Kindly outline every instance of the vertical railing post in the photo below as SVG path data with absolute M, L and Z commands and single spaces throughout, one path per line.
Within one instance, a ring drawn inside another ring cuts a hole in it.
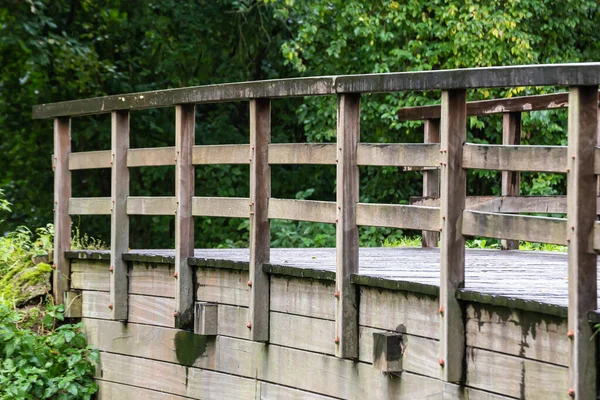
M 111 318 L 115 320 L 126 320 L 128 315 L 128 265 L 123 259 L 123 253 L 128 252 L 129 242 L 129 221 L 127 213 L 127 200 L 129 193 L 129 171 L 127 165 L 127 154 L 130 139 L 129 124 L 129 111 L 113 111 L 111 123 L 111 233 L 110 272 L 110 302 L 108 306 L 111 311 Z
M 597 182 L 594 172 L 594 150 L 596 139 L 598 120 L 597 101 L 598 97 L 597 86 L 571 87 L 569 91 L 568 122 L 568 185 L 567 189 L 568 205 L 568 229 L 567 236 L 568 250 L 569 288 L 568 321 L 570 344 L 569 377 L 570 384 L 569 393 L 578 399 L 589 399 L 596 398 L 596 346 L 592 336 L 592 328 L 588 320 L 588 312 L 597 309 L 597 259 L 593 246 L 593 229 L 596 216 L 596 186 Z
M 502 141 L 503 145 L 520 145 L 521 141 L 521 113 L 518 112 L 503 113 L 503 131 Z M 502 196 L 520 196 L 520 172 L 516 171 L 502 171 Z M 501 240 L 501 248 L 504 250 L 519 250 L 519 240 Z
M 441 231 L 440 254 L 441 263 L 440 302 L 440 353 L 441 379 L 450 382 L 458 382 L 462 378 L 465 343 L 464 323 L 460 306 L 455 294 L 457 289 L 464 287 L 465 269 L 465 240 L 462 234 L 462 216 L 466 200 L 466 173 L 462 166 L 463 146 L 466 140 L 466 91 L 462 89 L 442 91 L 441 112 L 441 162 L 440 227 Z
M 174 327 L 185 328 L 192 325 L 194 313 L 194 286 L 193 271 L 188 262 L 188 258 L 194 256 L 194 228 L 192 212 L 192 204 L 194 193 L 195 172 L 192 162 L 192 155 L 195 138 L 195 104 L 176 105 L 176 166 L 175 189 L 176 204 L 175 225 L 175 272 L 174 277 L 176 284 L 176 290 L 174 320 Z
M 268 274 L 263 270 L 263 265 L 270 262 L 270 225 L 268 217 L 268 204 L 271 193 L 271 174 L 268 162 L 268 148 L 271 138 L 271 104 L 269 99 L 250 100 L 250 216 L 250 259 L 249 284 L 251 289 L 250 312 L 250 320 L 247 326 L 251 331 L 251 338 L 255 341 L 267 342 L 269 338 L 269 319 L 270 283 Z
M 359 200 L 359 170 L 357 164 L 357 149 L 360 136 L 360 94 L 343 94 L 338 96 L 337 123 L 337 168 L 336 189 L 337 193 L 336 244 L 336 345 L 336 356 L 353 359 L 358 357 L 358 299 L 357 288 L 351 282 L 351 275 L 359 273 L 359 249 L 358 228 L 356 224 L 356 204 Z
M 439 170 L 425 170 L 423 174 L 423 197 L 439 197 Z M 424 143 L 440 143 L 440 119 L 425 119 L 424 134 Z M 439 232 L 422 231 L 422 247 L 427 248 L 437 247 L 439 240 Z
M 68 163 L 71 150 L 71 123 L 70 118 L 63 117 L 54 119 L 54 223 L 53 288 L 55 303 L 60 305 L 63 301 L 63 294 L 69 290 L 70 274 L 70 261 L 64 257 L 64 252 L 70 248 L 71 234 L 71 219 L 69 213 L 69 202 L 71 195 L 71 174 Z

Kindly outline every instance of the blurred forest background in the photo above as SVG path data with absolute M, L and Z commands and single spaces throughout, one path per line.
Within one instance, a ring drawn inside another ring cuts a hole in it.
M 115 94 L 227 82 L 307 76 L 425 70 L 523 64 L 600 61 L 600 8 L 597 0 L 495 0 L 485 1 L 441 0 L 310 0 L 0 0 L 0 187 L 13 207 L 1 229 L 14 230 L 18 225 L 43 226 L 53 219 L 52 121 L 32 121 L 30 108 L 36 104 Z M 361 140 L 367 142 L 423 142 L 423 123 L 397 121 L 396 112 L 400 107 L 439 103 L 440 92 L 362 96 Z M 334 97 L 273 101 L 273 142 L 335 142 L 336 106 Z M 196 144 L 248 143 L 249 127 L 247 102 L 197 106 Z M 335 200 L 335 167 L 316 166 L 272 166 L 273 197 Z M 361 202 L 406 204 L 410 196 L 421 196 L 421 172 L 391 168 L 361 167 Z M 131 147 L 174 146 L 174 108 L 132 112 L 131 121 Z M 203 196 L 249 196 L 248 166 L 196 167 L 196 194 Z M 233 219 L 195 218 L 196 247 L 243 246 L 248 242 L 247 221 Z M 273 246 L 331 246 L 335 244 L 334 225 L 272 221 Z M 566 110 L 524 114 L 522 144 L 566 145 Z M 165 248 L 173 246 L 173 217 L 131 217 L 131 247 L 136 248 Z M 73 119 L 73 151 L 101 150 L 110 148 L 110 115 Z M 174 195 L 174 167 L 132 168 L 131 195 Z M 110 196 L 110 170 L 92 170 L 73 173 L 74 197 Z M 565 194 L 565 175 L 556 174 L 523 174 L 522 193 L 532 195 Z M 469 141 L 477 143 L 501 143 L 501 117 L 469 118 Z M 500 193 L 500 175 L 490 171 L 470 171 L 468 188 L 471 194 L 487 195 Z M 389 244 L 398 241 L 403 233 L 392 229 L 362 228 L 361 246 Z M 109 217 L 76 217 L 73 224 L 93 236 L 109 241 Z M 554 88 L 518 88 L 503 90 L 469 91 L 469 100 L 553 92 Z

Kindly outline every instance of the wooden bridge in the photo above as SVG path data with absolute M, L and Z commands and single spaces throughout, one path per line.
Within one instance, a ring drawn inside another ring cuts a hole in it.
M 97 375 L 102 399 L 495 399 L 592 399 L 597 397 L 598 361 L 593 325 L 597 320 L 597 251 L 600 247 L 600 223 L 596 221 L 600 150 L 597 146 L 600 63 L 522 66 L 291 79 L 205 86 L 77 100 L 33 107 L 34 118 L 54 118 L 55 220 L 54 297 L 68 305 L 67 315 L 83 319 L 90 343 L 102 351 Z M 360 99 L 362 93 L 441 90 L 441 105 L 402 109 L 399 119 L 425 120 L 424 144 L 377 144 L 360 142 Z M 337 144 L 270 144 L 271 103 L 281 97 L 337 96 Z M 359 203 L 359 166 L 397 166 L 423 169 L 424 195 L 407 206 Z M 250 144 L 207 146 L 194 144 L 195 104 L 248 100 L 250 112 Z M 271 164 L 336 164 L 337 202 L 271 198 Z M 176 107 L 176 147 L 129 149 L 129 111 L 156 107 Z M 194 166 L 207 164 L 250 164 L 250 198 L 194 197 Z M 313 221 L 336 224 L 336 249 L 270 249 L 270 219 Z M 193 216 L 241 217 L 250 219 L 250 249 L 194 249 Z M 568 107 L 568 146 L 520 146 L 521 113 Z M 129 215 L 175 215 L 175 250 L 129 250 Z M 111 216 L 111 251 L 70 251 L 71 214 L 103 214 Z M 71 153 L 71 117 L 112 113 L 111 150 Z M 176 174 L 174 197 L 135 197 L 129 195 L 129 167 L 175 165 Z M 358 229 L 361 225 L 422 230 L 424 248 L 358 248 Z M 568 184 L 566 197 L 519 197 L 519 170 L 567 174 Z M 112 168 L 111 198 L 80 198 L 71 196 L 71 170 Z M 467 115 L 504 114 L 503 145 L 466 144 Z M 468 89 L 551 85 L 569 90 L 565 93 L 466 103 Z M 501 238 L 505 249 L 514 249 L 519 240 L 568 245 L 568 254 L 465 249 L 465 236 Z M 466 197 L 467 169 L 502 170 L 502 197 Z M 565 213 L 567 218 L 527 216 L 519 213 Z

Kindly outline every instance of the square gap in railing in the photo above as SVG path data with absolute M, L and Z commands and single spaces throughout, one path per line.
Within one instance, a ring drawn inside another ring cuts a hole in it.
M 111 219 L 109 215 L 71 215 L 72 224 L 71 245 L 71 250 L 105 250 L 110 248 L 110 244 L 111 236 L 110 232 L 111 228 Z
M 129 248 L 134 249 L 174 249 L 175 245 L 175 216 L 167 215 L 129 215 L 129 221 L 130 225 Z
M 250 191 L 250 169 L 249 165 L 235 164 L 219 164 L 217 165 L 199 165 L 195 166 L 195 181 L 194 192 L 196 196 L 207 197 L 239 197 L 248 198 Z
M 175 146 L 175 107 L 167 107 L 165 108 L 156 108 L 132 111 L 130 114 L 130 148 L 134 149 L 143 148 L 153 148 L 170 147 Z
M 175 166 L 153 166 L 151 167 L 145 167 L 129 168 L 130 180 L 130 196 L 160 196 L 175 197 Z
M 74 170 L 71 173 L 72 189 L 73 197 L 111 197 L 111 170 L 106 168 L 102 169 Z
M 239 102 L 200 104 L 196 104 L 195 131 L 195 145 L 249 144 L 250 119 L 249 121 L 249 107 L 248 102 Z
M 111 150 L 111 113 L 89 116 L 77 117 L 71 119 L 71 152 L 83 152 L 107 150 Z

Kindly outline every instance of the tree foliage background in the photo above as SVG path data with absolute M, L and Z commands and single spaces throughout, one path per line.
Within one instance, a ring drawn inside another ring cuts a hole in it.
M 21 224 L 39 227 L 52 219 L 52 121 L 32 121 L 30 108 L 35 104 L 122 93 L 227 82 L 318 75 L 388 72 L 521 64 L 600 61 L 600 8 L 596 0 L 492 0 L 488 1 L 428 0 L 306 0 L 0 0 L 0 186 L 14 207 L 6 222 L 9 229 Z M 439 103 L 440 92 L 363 95 L 361 140 L 368 142 L 420 142 L 423 138 L 422 122 L 399 122 L 395 111 L 404 106 Z M 334 97 L 276 100 L 273 105 L 273 142 L 323 142 L 335 140 L 335 101 Z M 248 143 L 248 106 L 246 102 L 197 106 L 196 144 Z M 335 172 L 333 167 L 273 167 L 273 197 L 331 200 L 335 199 Z M 420 174 L 392 168 L 361 168 L 361 202 L 402 203 L 421 192 Z M 171 108 L 133 112 L 131 121 L 132 145 L 136 148 L 174 145 L 174 112 Z M 248 196 L 248 166 L 197 167 L 196 194 L 206 196 Z M 243 245 L 247 240 L 247 225 L 241 220 L 196 218 L 196 247 Z M 566 111 L 539 112 L 524 116 L 523 144 L 566 144 Z M 335 239 L 331 225 L 274 221 L 273 241 L 276 246 L 332 245 Z M 169 217 L 134 217 L 132 221 L 132 247 L 169 247 L 173 244 L 173 220 Z M 107 149 L 110 145 L 110 116 L 73 119 L 73 151 Z M 131 195 L 173 195 L 174 168 L 132 168 Z M 74 196 L 106 196 L 110 194 L 109 170 L 74 172 Z M 565 191 L 565 175 L 525 174 L 522 185 L 523 194 L 559 194 Z M 469 119 L 469 141 L 485 143 L 501 143 L 501 119 L 497 116 Z M 472 171 L 469 176 L 469 191 L 473 194 L 496 194 L 500 191 L 499 175 L 488 171 Z M 469 91 L 469 100 L 552 92 L 555 88 L 518 88 L 502 90 Z M 73 220 L 84 230 L 108 240 L 108 217 L 90 217 Z M 396 230 L 368 228 L 361 231 L 362 245 L 378 245 L 401 234 Z

